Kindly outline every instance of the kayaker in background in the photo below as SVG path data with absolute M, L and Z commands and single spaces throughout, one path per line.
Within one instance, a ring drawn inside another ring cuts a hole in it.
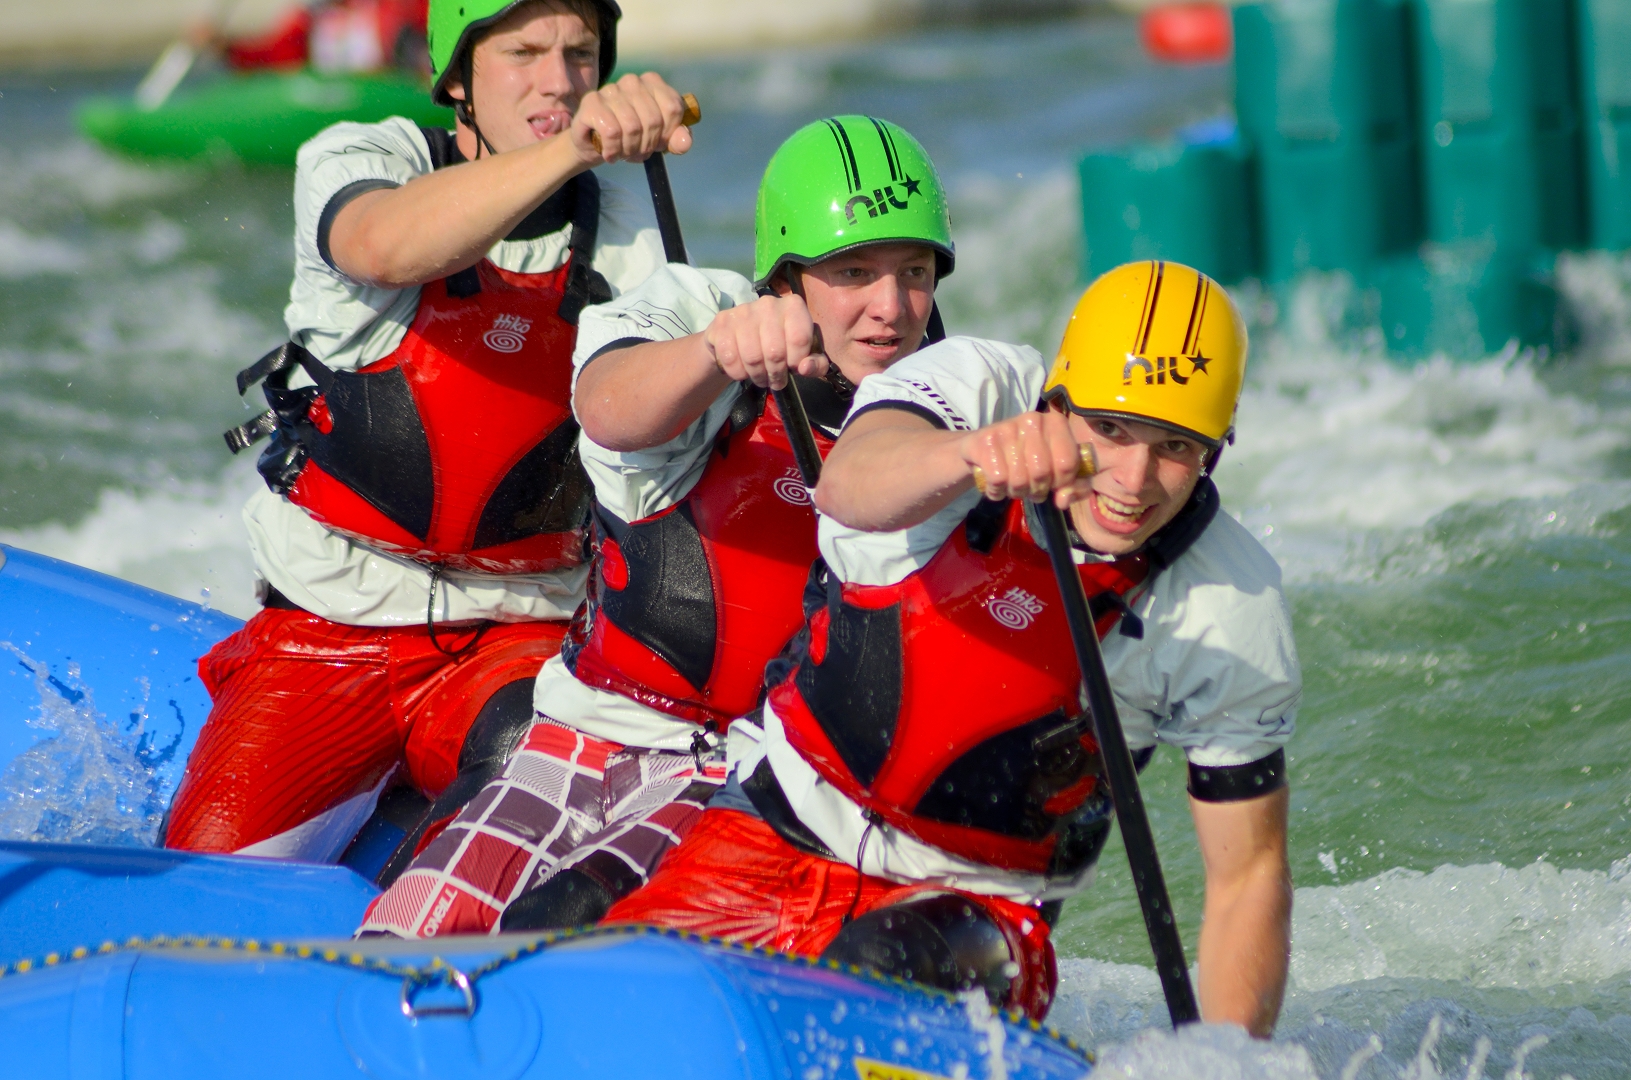
M 574 407 L 585 434 L 579 446 L 595 487 L 596 547 L 591 589 L 561 654 L 544 665 L 533 697 L 539 718 L 507 767 L 371 907 L 362 931 L 415 935 L 570 927 L 598 920 L 616 900 L 639 886 L 724 779 L 723 735 L 729 724 L 761 701 L 764 668 L 803 623 L 800 599 L 816 554 L 815 518 L 776 399 L 766 391 L 795 379 L 823 449 L 841 424 L 856 386 L 939 336 L 933 289 L 954 267 L 946 200 L 931 160 L 913 137 L 888 121 L 848 115 L 808 125 L 785 141 L 768 166 L 757 197 L 755 282 L 733 272 L 670 264 L 618 300 L 585 311 L 576 347 Z M 827 352 L 813 351 L 816 327 Z
M 241 71 L 308 66 L 325 73 L 371 72 L 394 68 L 428 76 L 430 72 L 426 31 L 429 0 L 328 0 L 286 9 L 263 33 L 242 37 L 226 38 L 215 24 L 201 24 L 190 31 L 195 47 L 214 46 L 228 67 Z
M 273 410 L 228 435 L 240 448 L 271 432 L 258 466 L 267 484 L 244 508 L 264 609 L 199 662 L 213 704 L 165 822 L 167 847 L 329 861 L 338 857 L 393 774 L 457 809 L 490 777 L 531 719 L 531 684 L 584 594 L 590 488 L 576 454 L 578 428 L 570 413 L 571 357 L 580 310 L 637 285 L 665 262 L 657 231 L 637 223 L 638 199 L 596 181 L 593 166 L 691 146 L 680 96 L 653 73 L 605 83 L 614 65 L 617 6 L 607 0 L 434 0 L 429 11 L 438 100 L 456 103 L 457 130 L 422 130 L 404 119 L 334 125 L 301 148 L 295 182 L 296 270 L 285 318 L 291 342 L 240 375 L 240 390 L 264 378 Z
M 1285 743 L 1292 733 L 1301 680 L 1277 563 L 1220 505 L 1209 474 L 1231 433 L 1246 357 L 1246 331 L 1227 293 L 1204 276 L 1174 263 L 1134 263 L 1105 274 L 1081 299 L 1051 371 L 1032 348 L 957 337 L 926 349 L 863 383 L 816 491 L 824 571 L 811 584 L 806 628 L 770 670 L 763 714 L 731 726 L 729 782 L 644 888 L 613 907 L 605 921 L 659 924 L 867 966 L 952 990 L 981 986 L 996 1000 L 1044 1016 L 1057 986 L 1050 927 L 1064 898 L 1087 886 L 1110 827 L 1111 802 L 1097 782 L 1098 755 L 1079 696 L 1080 677 L 1048 558 L 1033 540 L 1026 500 L 1050 497 L 1067 507 L 1129 745 L 1146 762 L 1159 740 L 1188 755 L 1190 802 L 1208 878 L 1199 955 L 1203 1015 L 1268 1034 L 1279 1010 L 1288 965 L 1291 886 L 1286 857 Z M 1096 453 L 1098 471 L 1081 480 L 1082 449 Z M 983 470 L 986 499 L 975 490 L 975 469 Z

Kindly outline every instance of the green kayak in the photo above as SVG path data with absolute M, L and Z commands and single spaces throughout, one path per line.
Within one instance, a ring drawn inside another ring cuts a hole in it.
M 425 84 L 409 76 L 386 73 L 363 75 L 324 75 L 305 70 L 231 75 L 178 94 L 155 111 L 142 111 L 128 99 L 93 98 L 81 105 L 76 117 L 82 133 L 111 150 L 135 156 L 182 159 L 229 157 L 252 163 L 294 165 L 298 146 L 327 126 L 340 121 L 374 122 L 390 116 L 403 116 L 421 125 L 453 127 L 452 111 L 433 105 Z

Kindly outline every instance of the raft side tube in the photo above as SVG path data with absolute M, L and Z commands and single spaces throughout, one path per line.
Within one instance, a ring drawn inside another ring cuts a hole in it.
M 20 1075 L 67 1075 L 72 1061 L 135 1080 L 233 1076 L 246 1080 L 372 1076 L 450 1080 L 601 1080 L 609 1076 L 762 1080 L 986 1078 L 1004 1072 L 1014 1080 L 1076 1080 L 1090 1069 L 1086 1055 L 1041 1029 L 943 995 L 776 956 L 638 927 L 574 935 L 477 976 L 469 999 L 445 984 L 404 993 L 404 970 L 429 971 L 424 942 L 335 942 L 332 962 L 217 950 L 140 950 L 95 956 L 0 979 L 0 1043 L 21 1049 Z M 473 973 L 499 950 L 538 939 L 509 937 L 440 942 L 443 963 Z

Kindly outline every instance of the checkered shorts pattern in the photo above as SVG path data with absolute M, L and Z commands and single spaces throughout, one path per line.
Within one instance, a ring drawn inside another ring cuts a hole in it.
M 642 886 L 667 850 L 683 838 L 725 776 L 723 754 L 702 758 L 702 770 L 691 753 L 632 748 L 593 738 L 541 715 L 501 775 L 489 783 L 368 909 L 360 932 L 416 937 L 497 932 L 500 915 L 510 902 L 569 866 L 591 877 L 618 898 Z

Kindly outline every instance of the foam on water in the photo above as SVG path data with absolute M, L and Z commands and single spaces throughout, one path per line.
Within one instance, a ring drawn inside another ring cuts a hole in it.
M 1556 389 L 1544 379 L 1538 357 L 1512 349 L 1478 362 L 1454 363 L 1440 357 L 1410 368 L 1389 361 L 1362 344 L 1334 335 L 1322 303 L 1352 287 L 1340 277 L 1304 281 L 1275 328 L 1255 334 L 1252 367 L 1238 417 L 1239 442 L 1227 451 L 1218 477 L 1227 503 L 1276 555 L 1292 581 L 1369 578 L 1378 568 L 1379 556 L 1454 507 L 1527 501 L 1548 514 L 1589 484 L 1613 477 L 1631 440 L 1631 408 Z M 1610 509 L 1626 505 L 1621 491 Z
M 20 530 L 0 530 L 0 541 L 122 578 L 244 618 L 259 610 L 253 594 L 254 567 L 240 512 L 242 504 L 262 481 L 246 461 L 214 483 L 179 484 L 138 495 L 124 490 L 105 490 L 92 513 L 73 526 L 51 524 Z
M 87 209 L 101 211 L 180 192 L 197 183 L 204 171 L 195 167 L 132 161 L 108 153 L 90 143 L 78 139 L 54 144 L 43 154 L 36 145 L 0 150 L 0 207 L 30 207 L 33 213 Z
M 46 734 L 40 741 L 11 761 L 0 775 L 0 839 L 16 841 L 77 842 L 131 846 L 151 845 L 165 809 L 155 768 L 167 762 L 175 747 L 158 745 L 145 729 L 145 710 L 138 709 L 122 731 L 97 709 L 92 690 L 81 682 L 77 665 L 70 664 L 61 678 L 7 642 L 0 642 L 0 650 L 10 654 L 32 671 L 39 698 L 38 716 L 28 722 Z
M 1574 1077 L 1618 1075 L 1597 1065 L 1631 1058 L 1631 857 L 1604 871 L 1566 870 L 1543 861 L 1515 869 L 1496 864 L 1442 867 L 1428 874 L 1395 869 L 1350 885 L 1304 887 L 1295 892 L 1292 971 L 1282 1021 L 1274 1043 L 1255 1042 L 1229 1026 L 1203 1025 L 1172 1035 L 1157 975 L 1147 967 L 1077 958 L 1060 960 L 1060 992 L 1049 1021 L 1085 1045 L 1100 1047 L 1099 1076 L 1218 1080 L 1257 1076 L 1295 1078 L 1413 1077 L 1421 1080 L 1495 1076 L 1558 1077 L 1562 1068 L 1533 1068 L 1566 1051 Z

